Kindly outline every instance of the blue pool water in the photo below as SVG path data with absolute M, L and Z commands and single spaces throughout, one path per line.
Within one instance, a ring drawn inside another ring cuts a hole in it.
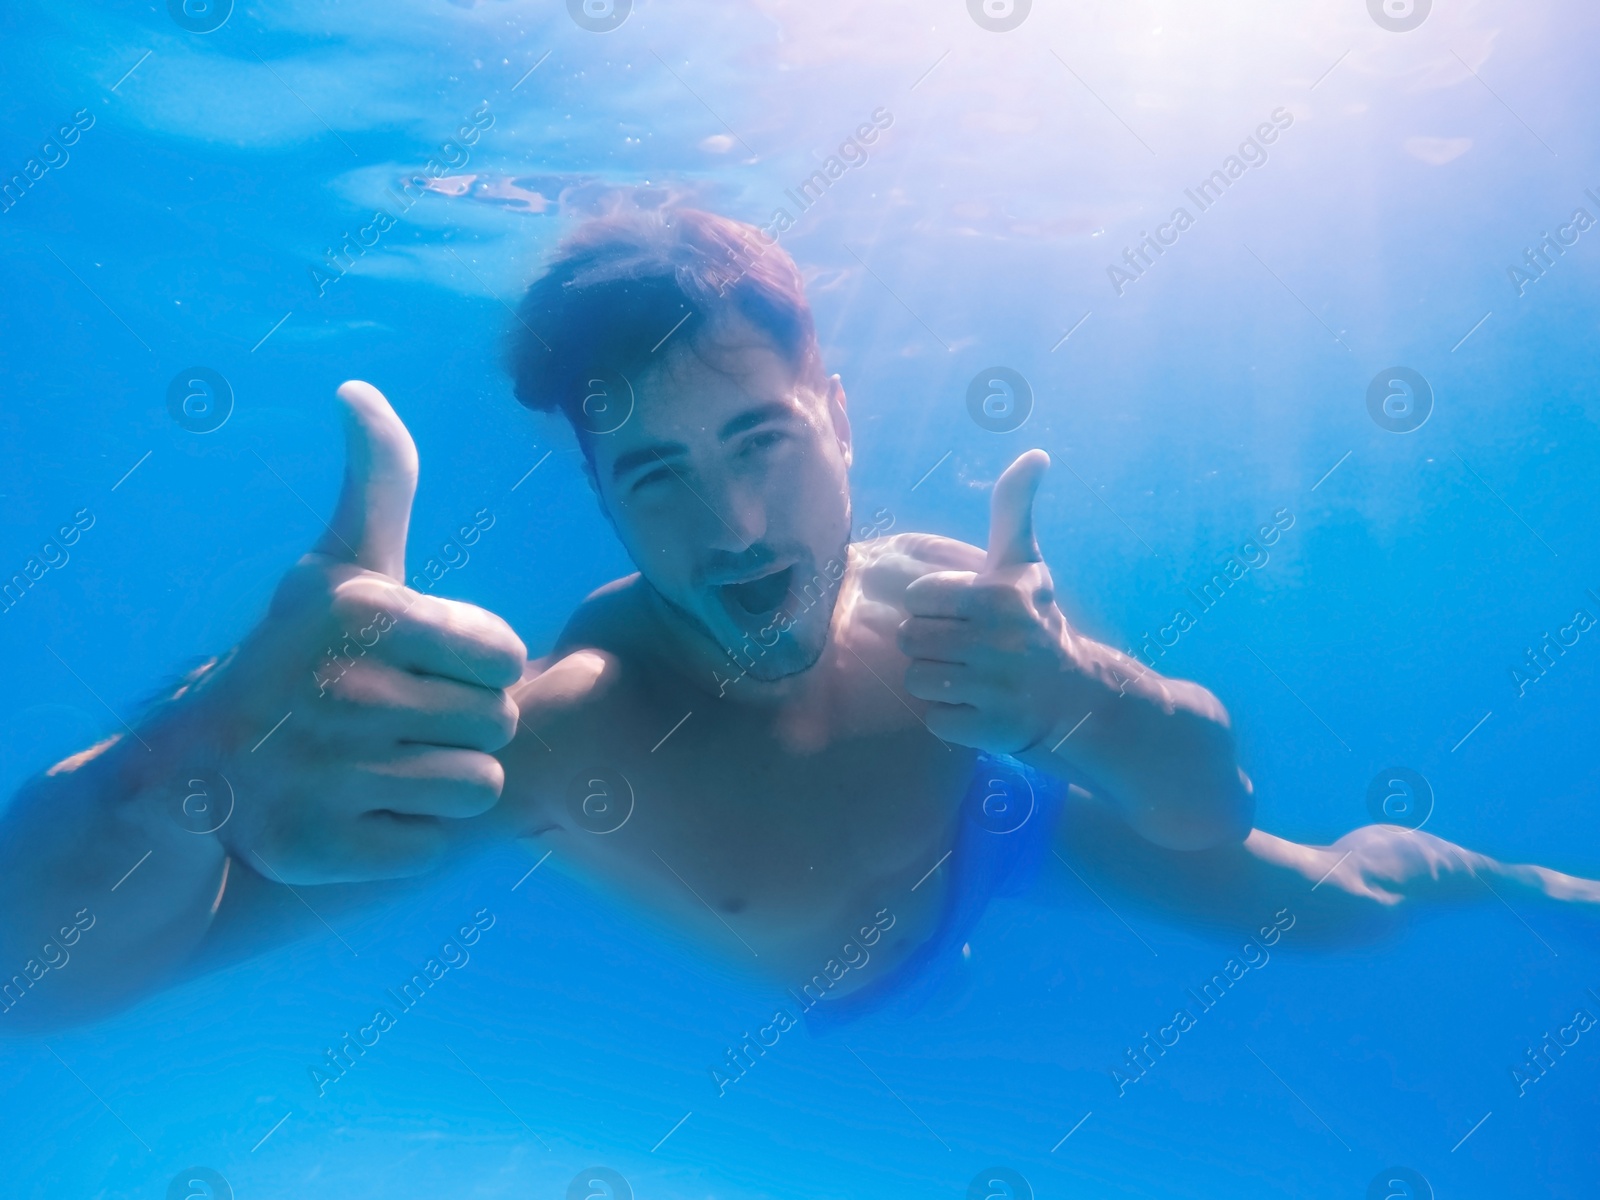
M 1231 710 L 1266 830 L 1323 844 L 1369 819 L 1368 784 L 1397 765 L 1429 781 L 1433 832 L 1505 859 L 1600 875 L 1600 634 L 1586 634 L 1528 683 L 1525 653 L 1584 609 L 1599 615 L 1600 263 L 1600 170 L 1595 8 L 1572 0 L 1437 0 L 1419 23 L 1356 0 L 1036 3 L 1014 29 L 986 29 L 960 1 L 642 0 L 613 29 L 591 30 L 555 0 L 289 0 L 221 7 L 17 2 L 0 9 L 0 250 L 2 257 L 0 573 L 9 578 L 76 519 L 82 534 L 0 617 L 2 790 L 110 732 L 183 668 L 240 638 L 333 504 L 343 452 L 331 391 L 352 376 L 382 387 L 415 435 L 423 466 L 409 552 L 416 571 L 482 510 L 495 522 L 437 590 L 499 612 L 540 652 L 587 591 L 631 569 L 584 486 L 571 436 L 516 406 L 497 359 L 511 304 L 563 232 L 619 194 L 696 204 L 773 229 L 806 273 L 826 357 L 852 397 L 856 511 L 982 544 L 992 480 L 1023 449 L 1044 446 L 1056 462 L 1037 503 L 1041 542 L 1072 620 L 1119 648 L 1159 642 L 1158 670 L 1206 683 Z M 515 1197 L 591 1195 L 659 1200 L 898 1197 L 1588 1197 L 1600 1194 L 1600 1035 L 1582 1037 L 1521 1095 L 1510 1069 L 1578 1009 L 1600 1013 L 1600 925 L 1493 904 L 1417 922 L 1388 944 L 1319 955 L 1284 941 L 1211 1011 L 1184 998 L 1239 948 L 1100 901 L 1069 878 L 989 909 L 944 1005 L 815 1037 L 796 1027 L 721 1096 L 709 1070 L 784 997 L 729 973 L 666 929 L 507 849 L 442 878 L 424 894 L 172 991 L 99 1025 L 0 1043 L 0 1181 L 7 1196 L 163 1198 L 176 1178 L 204 1197 Z M 477 913 L 493 923 L 433 991 L 321 1096 L 308 1068 Z M 1033 409 L 1001 433 L 973 420 L 967 388 L 1001 365 L 1024 379 Z M 168 385 L 198 366 L 219 374 L 233 400 L 221 427 L 169 412 Z M 1194 1025 L 1119 1096 L 1125 1052 L 1188 1004 Z M 1249 570 L 1206 612 L 1189 596 L 1232 554 Z M 856 160 L 802 207 L 799 186 L 839 155 Z M 390 187 L 420 171 L 434 183 L 402 208 Z M 1286 528 L 1267 554 L 1243 546 L 1275 518 Z M 882 132 L 863 154 L 840 148 L 872 121 Z

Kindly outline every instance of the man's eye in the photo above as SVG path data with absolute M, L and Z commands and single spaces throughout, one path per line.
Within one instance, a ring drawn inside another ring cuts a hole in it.
M 745 451 L 763 449 L 772 446 L 784 439 L 787 434 L 778 430 L 767 430 L 754 435 L 745 442 Z
M 647 473 L 635 481 L 631 490 L 636 491 L 656 483 L 670 481 L 673 477 L 670 471 L 664 468 L 658 468 Z

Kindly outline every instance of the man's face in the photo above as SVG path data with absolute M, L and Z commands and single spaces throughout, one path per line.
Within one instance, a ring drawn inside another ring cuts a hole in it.
M 634 411 L 618 430 L 591 437 L 595 489 L 623 544 L 645 579 L 678 616 L 757 679 L 773 680 L 808 668 L 822 654 L 844 565 L 850 525 L 848 478 L 851 434 L 837 378 L 818 384 L 801 382 L 767 337 L 741 319 L 730 319 L 662 351 L 660 361 L 632 380 Z

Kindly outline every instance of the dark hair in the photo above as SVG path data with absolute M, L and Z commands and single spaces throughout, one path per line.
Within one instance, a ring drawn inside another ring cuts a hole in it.
M 775 350 L 802 376 L 819 380 L 821 370 L 814 325 L 798 268 L 776 241 L 749 225 L 697 209 L 626 211 L 589 220 L 565 239 L 545 273 L 526 290 L 508 345 L 507 361 L 517 400 L 532 410 L 564 413 L 588 452 L 587 433 L 599 432 L 587 418 L 583 404 L 598 373 L 618 373 L 631 379 L 650 364 L 654 352 L 671 333 L 693 343 L 735 313 L 769 337 Z

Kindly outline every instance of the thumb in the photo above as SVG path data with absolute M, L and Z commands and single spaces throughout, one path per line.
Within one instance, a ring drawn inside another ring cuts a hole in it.
M 1020 456 L 1004 471 L 996 482 L 991 500 L 991 516 L 985 572 L 992 572 L 1002 567 L 1038 562 L 1042 559 L 1033 530 L 1032 508 L 1036 492 L 1050 461 L 1048 454 L 1040 449 L 1032 449 Z
M 341 492 L 332 520 L 315 551 L 401 581 L 404 577 L 406 535 L 418 471 L 418 456 L 411 436 L 382 393 L 366 382 L 351 380 L 338 388 L 346 434 L 346 468 Z

